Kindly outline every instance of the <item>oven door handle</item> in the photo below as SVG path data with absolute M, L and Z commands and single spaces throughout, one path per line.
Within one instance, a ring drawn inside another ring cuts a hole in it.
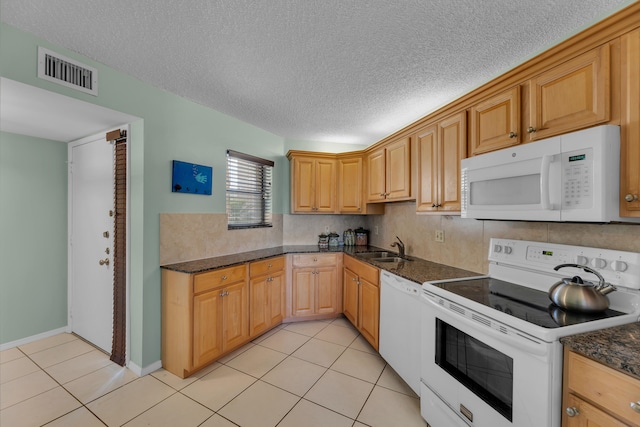
M 498 331 L 483 323 L 473 321 L 457 311 L 449 310 L 427 296 L 423 295 L 423 299 L 427 301 L 434 306 L 437 310 L 456 317 L 466 325 L 477 328 L 504 343 L 513 346 L 516 344 L 518 349 L 526 351 L 531 354 L 544 357 L 548 357 L 548 351 L 544 342 L 535 340 L 527 337 L 516 332 L 517 335 L 512 334 L 508 335 Z M 512 332 L 515 329 L 509 328 Z

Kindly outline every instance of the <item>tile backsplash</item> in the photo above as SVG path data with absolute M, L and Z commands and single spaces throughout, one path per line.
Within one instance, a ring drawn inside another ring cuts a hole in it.
M 640 225 L 632 224 L 549 223 L 543 222 L 499 221 L 464 219 L 457 216 L 435 215 L 416 215 L 414 202 L 387 204 L 384 215 L 370 216 L 368 227 L 373 231 L 370 236 L 371 244 L 388 249 L 397 235 L 405 242 L 407 254 L 433 261 L 485 274 L 488 269 L 487 259 L 490 238 L 494 237 L 536 241 L 605 248 L 636 252 L 640 251 Z M 435 230 L 444 230 L 445 239 L 443 243 L 435 242 Z M 378 235 L 374 233 L 378 226 Z
M 238 230 L 227 230 L 226 214 L 166 213 L 160 215 L 160 265 L 237 253 L 284 245 L 316 245 L 320 234 L 327 228 L 341 235 L 345 229 L 363 227 L 370 230 L 369 243 L 382 248 L 393 250 L 390 246 L 397 236 L 405 242 L 407 254 L 428 260 L 485 274 L 488 269 L 487 257 L 490 237 L 496 237 L 597 247 L 640 252 L 640 225 L 630 224 L 600 224 L 503 221 L 484 221 L 444 215 L 416 215 L 414 202 L 386 204 L 384 215 L 359 216 L 355 215 L 307 215 L 273 214 L 273 228 L 265 228 Z M 435 230 L 444 230 L 444 243 L 435 242 Z

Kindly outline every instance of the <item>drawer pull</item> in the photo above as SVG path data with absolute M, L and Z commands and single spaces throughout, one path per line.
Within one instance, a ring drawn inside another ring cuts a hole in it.
M 640 413 L 640 401 L 636 402 L 630 402 L 630 407 L 636 412 Z
M 570 417 L 574 417 L 580 414 L 577 408 L 573 407 L 567 407 L 566 410 L 567 415 Z

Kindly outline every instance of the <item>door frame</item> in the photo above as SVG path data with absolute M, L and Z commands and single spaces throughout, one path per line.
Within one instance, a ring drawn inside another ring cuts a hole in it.
M 103 131 L 68 143 L 68 153 L 67 162 L 68 166 L 67 181 L 67 200 L 68 198 L 67 216 L 68 220 L 67 225 L 67 323 L 66 332 L 72 333 L 72 318 L 71 314 L 73 307 L 73 274 L 71 236 L 71 232 L 73 224 L 72 217 L 73 192 L 71 174 L 72 151 L 73 147 L 97 140 L 101 138 L 105 138 L 106 133 L 118 129 L 126 131 L 127 139 L 127 152 L 130 153 L 131 135 L 131 127 L 128 123 L 112 128 L 108 128 Z M 130 276 L 131 232 L 131 220 L 130 203 L 131 197 L 130 172 L 131 156 L 127 154 L 126 174 L 127 178 L 126 203 L 126 303 L 125 311 L 126 315 L 126 347 L 125 366 L 128 366 L 130 359 L 131 338 L 130 329 L 130 297 L 131 291 Z

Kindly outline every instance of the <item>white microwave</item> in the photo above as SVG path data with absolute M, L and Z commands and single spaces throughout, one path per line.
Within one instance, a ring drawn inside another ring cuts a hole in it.
M 461 216 L 467 218 L 509 220 L 588 222 L 640 222 L 638 218 L 623 218 L 619 217 L 620 149 L 620 130 L 618 126 L 605 125 L 521 145 L 465 159 L 461 163 Z

